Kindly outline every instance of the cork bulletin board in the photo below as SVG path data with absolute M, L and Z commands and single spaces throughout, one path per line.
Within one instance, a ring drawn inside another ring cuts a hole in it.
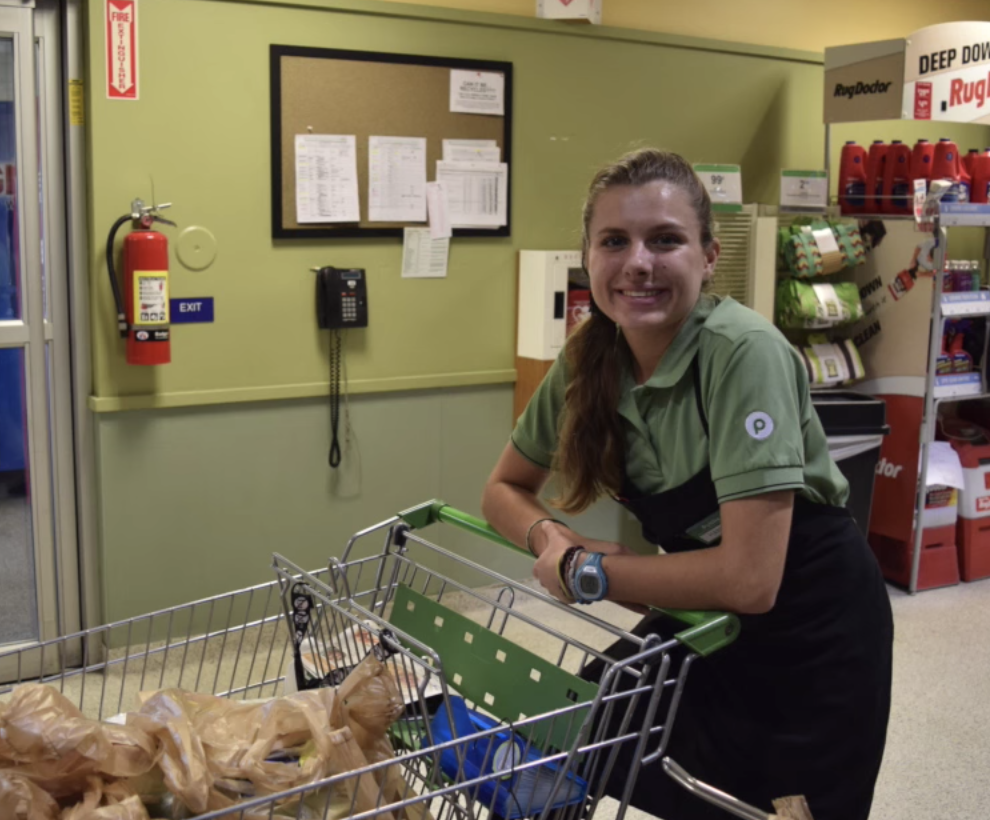
M 427 180 L 435 178 L 436 161 L 442 159 L 442 139 L 494 140 L 501 149 L 501 158 L 509 167 L 505 225 L 497 228 L 454 228 L 453 236 L 501 237 L 510 236 L 512 95 L 512 63 L 504 62 L 441 58 L 386 53 L 271 45 L 272 237 L 278 239 L 401 237 L 403 226 L 425 227 L 425 223 L 368 222 L 368 140 L 369 136 L 425 137 L 427 141 Z M 305 224 L 296 222 L 295 138 L 297 134 L 355 135 L 361 222 Z M 504 79 L 504 117 L 450 112 L 450 69 L 503 73 Z

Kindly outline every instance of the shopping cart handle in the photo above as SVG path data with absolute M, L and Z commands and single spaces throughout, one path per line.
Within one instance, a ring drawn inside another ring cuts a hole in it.
M 707 655 L 733 642 L 738 636 L 740 627 L 738 617 L 730 613 L 659 608 L 652 608 L 685 623 L 689 628 L 675 635 L 680 642 L 702 655 Z M 435 523 L 451 524 L 528 557 L 533 557 L 529 551 L 515 545 L 503 537 L 486 521 L 454 508 L 439 500 L 433 500 L 416 506 L 398 514 L 411 529 L 420 529 Z

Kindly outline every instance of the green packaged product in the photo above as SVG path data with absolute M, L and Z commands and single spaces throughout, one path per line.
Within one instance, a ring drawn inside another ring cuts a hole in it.
M 777 291 L 777 322 L 782 328 L 799 329 L 822 329 L 857 321 L 864 316 L 858 288 L 855 283 L 848 282 L 811 284 L 794 279 L 781 282 Z
M 812 386 L 831 386 L 846 385 L 865 378 L 865 369 L 859 353 L 853 342 L 849 339 L 830 343 L 824 335 L 814 334 L 808 337 L 807 344 L 795 346 L 805 365 Z
M 865 244 L 857 226 L 853 223 L 830 223 L 820 219 L 812 220 L 799 220 L 787 228 L 780 229 L 778 237 L 779 261 L 795 277 L 804 279 L 833 274 L 845 269 L 865 262 L 866 254 Z

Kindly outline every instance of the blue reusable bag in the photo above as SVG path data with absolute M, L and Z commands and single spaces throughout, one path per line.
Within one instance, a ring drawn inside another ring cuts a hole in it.
M 550 799 L 560 768 L 554 761 L 514 771 L 513 768 L 540 761 L 544 756 L 540 749 L 528 746 L 524 739 L 507 728 L 500 732 L 487 734 L 474 740 L 443 751 L 440 758 L 441 771 L 454 782 L 463 782 L 485 777 L 485 781 L 471 789 L 471 796 L 486 806 L 491 806 L 495 813 L 506 820 L 514 820 L 539 814 Z M 499 727 L 500 722 L 469 709 L 462 697 L 452 696 L 450 702 L 456 732 L 451 730 L 446 708 L 442 706 L 430 723 L 434 742 L 441 743 L 457 738 L 466 738 Z M 588 793 L 588 782 L 568 772 L 549 807 L 557 809 L 583 801 Z M 462 775 L 458 758 L 458 749 L 465 751 Z

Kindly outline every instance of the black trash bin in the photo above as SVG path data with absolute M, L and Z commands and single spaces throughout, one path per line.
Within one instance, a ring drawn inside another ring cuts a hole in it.
M 878 463 L 883 437 L 890 429 L 886 422 L 885 403 L 882 399 L 853 391 L 812 391 L 812 401 L 827 436 L 830 453 L 850 485 L 850 494 L 847 506 L 862 533 L 866 536 L 868 531 L 876 467 Z

